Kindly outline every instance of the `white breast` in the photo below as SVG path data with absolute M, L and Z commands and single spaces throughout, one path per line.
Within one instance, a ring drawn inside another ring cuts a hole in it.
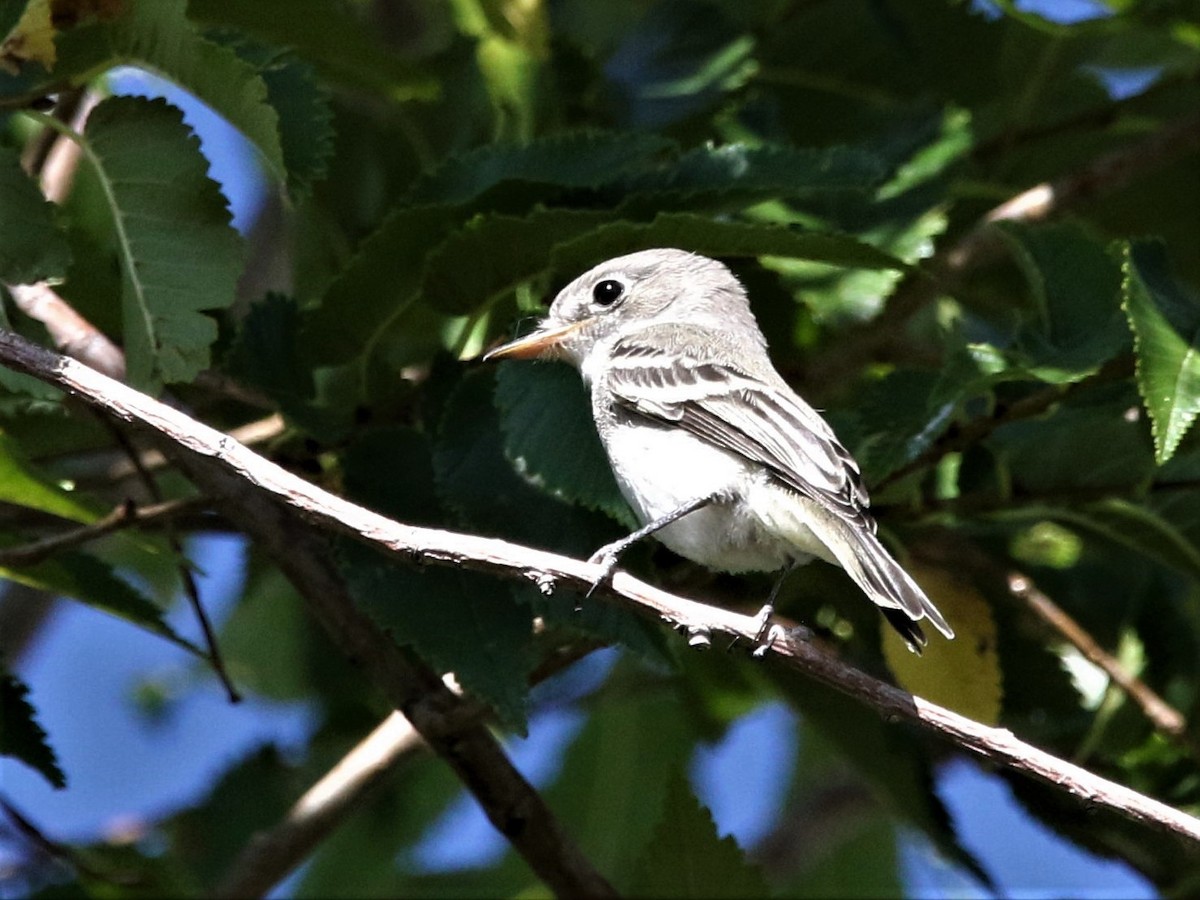
M 674 552 L 697 563 L 719 571 L 771 571 L 781 568 L 793 559 L 803 560 L 808 556 L 797 547 L 771 533 L 744 502 L 745 495 L 766 475 L 754 472 L 742 458 L 715 447 L 681 429 L 640 422 L 634 424 L 618 421 L 606 430 L 603 440 L 620 489 L 643 524 L 658 519 L 701 497 L 723 490 L 735 497 L 732 502 L 708 506 L 692 512 L 658 532 L 655 536 Z

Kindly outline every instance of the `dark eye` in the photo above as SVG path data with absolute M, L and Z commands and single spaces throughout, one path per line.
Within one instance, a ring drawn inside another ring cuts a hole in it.
M 611 279 L 607 279 L 596 284 L 593 290 L 593 298 L 595 303 L 602 306 L 609 306 L 618 300 L 624 294 L 624 286 L 621 282 Z

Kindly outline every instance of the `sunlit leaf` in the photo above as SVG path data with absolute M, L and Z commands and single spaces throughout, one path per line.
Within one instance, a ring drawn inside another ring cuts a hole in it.
M 43 473 L 37 470 L 24 455 L 19 444 L 6 434 L 0 431 L 0 500 L 78 522 L 85 523 L 94 521 L 99 515 L 95 504 L 84 497 L 74 493 L 55 483 Z
M 55 33 L 52 20 L 51 0 L 29 0 L 21 16 L 0 42 L 0 66 L 15 72 L 27 61 L 37 62 L 46 70 L 53 69 L 57 58 L 54 42 Z
M 1188 292 L 1171 274 L 1165 248 L 1160 241 L 1129 242 L 1123 248 L 1124 307 L 1136 339 L 1138 385 L 1152 421 L 1157 462 L 1162 463 L 1171 457 L 1200 412 L 1200 298 Z
M 163 382 L 189 381 L 209 364 L 209 348 L 217 337 L 217 324 L 202 311 L 227 307 L 234 301 L 236 282 L 242 267 L 242 248 L 219 188 L 206 177 L 207 165 L 178 110 L 161 101 L 117 96 L 100 104 L 90 115 L 85 136 L 115 224 L 117 250 L 123 274 L 123 329 L 130 382 L 147 388 Z
M 287 179 L 276 113 L 267 102 L 267 86 L 254 67 L 243 61 L 230 49 L 203 39 L 186 16 L 187 0 L 121 0 L 119 15 L 94 20 L 65 32 L 58 42 L 61 68 L 66 69 L 81 83 L 94 76 L 96 71 L 124 64 L 139 64 L 181 85 L 212 107 L 245 135 L 259 152 L 267 169 L 280 183 Z

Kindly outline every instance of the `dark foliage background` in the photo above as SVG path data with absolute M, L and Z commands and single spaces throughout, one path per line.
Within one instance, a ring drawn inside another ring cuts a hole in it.
M 883 531 L 960 632 L 918 660 L 904 653 L 841 573 L 816 563 L 787 583 L 779 611 L 810 626 L 856 665 L 1183 809 L 1200 811 L 1197 715 L 1200 693 L 1200 367 L 1200 4 L 1186 0 L 1104 0 L 1091 20 L 1066 25 L 1006 2 L 454 0 L 118 0 L 2 3 L 0 13 L 0 249 L 5 326 L 45 343 L 60 342 L 53 315 L 31 309 L 15 286 L 50 279 L 64 301 L 121 348 L 128 382 L 225 431 L 281 413 L 259 451 L 397 520 L 480 533 L 584 557 L 632 523 L 598 450 L 577 376 L 557 365 L 477 365 L 480 351 L 537 312 L 556 287 L 601 259 L 647 246 L 679 246 L 725 259 L 746 282 L 780 370 L 829 417 L 865 468 Z M 587 718 L 546 796 L 617 889 L 635 894 L 896 893 L 896 830 L 919 829 L 951 861 L 981 876 L 930 785 L 952 753 L 812 684 L 725 652 L 694 654 L 671 632 L 619 611 L 465 572 L 411 570 L 342 540 L 336 555 L 355 602 L 399 642 L 489 706 L 501 731 L 522 733 L 547 662 L 612 643 L 623 651 L 602 686 L 570 700 Z M 33 856 L 20 876 L 30 888 L 91 894 L 203 893 L 216 884 L 248 842 L 387 713 L 385 705 L 309 619 L 263 553 L 249 550 L 244 595 L 218 637 L 231 678 L 247 693 L 313 702 L 322 722 L 303 759 L 264 752 L 233 766 L 196 807 L 164 818 L 142 844 L 62 848 L 74 867 Z M 0 369 L 0 549 L 94 521 L 125 498 L 152 501 L 113 429 L 31 380 Z M 487 870 L 434 876 L 407 871 L 404 854 L 459 790 L 437 759 L 413 757 L 319 848 L 299 892 L 436 896 L 539 893 L 536 879 L 513 853 Z M 808 750 L 782 792 L 790 810 L 761 848 L 720 841 L 682 776 L 692 750 L 771 698 L 798 710 Z M 66 548 L 33 565 L 2 563 L 8 583 L 90 604 L 204 655 L 167 625 L 163 611 L 180 590 L 180 545 L 155 527 Z M 104 96 L 105 77 L 122 64 L 147 68 L 201 99 L 253 143 L 270 192 L 252 228 L 239 236 L 180 111 L 166 101 Z M 1086 815 L 1049 790 L 1013 779 L 1019 798 L 1045 824 L 1098 853 L 1122 857 L 1168 895 L 1198 890 L 1196 862 L 1126 820 Z M 1180 717 L 1168 728 L 1095 671 L 1009 580 L 1013 572 L 1029 580 Z M 68 782 L 12 662 L 20 646 L 6 641 L 1 749 L 57 784 Z M 649 546 L 627 558 L 629 568 L 678 592 L 753 611 L 770 581 L 713 576 Z M 83 151 L 54 205 L 42 199 L 52 174 L 43 151 L 55 137 Z M 187 497 L 193 489 L 170 467 L 153 472 L 160 498 Z M 174 520 L 182 536 L 223 527 L 195 510 Z M 830 824 L 818 852 L 787 838 L 816 832 Z M 81 128 L 65 112 L 98 100 Z

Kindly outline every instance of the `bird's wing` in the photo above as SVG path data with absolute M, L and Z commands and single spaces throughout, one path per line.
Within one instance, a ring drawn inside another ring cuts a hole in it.
M 866 513 L 869 501 L 858 466 L 818 413 L 786 387 L 774 386 L 728 362 L 682 360 L 634 338 L 621 339 L 613 349 L 605 381 L 618 406 L 648 419 L 681 427 L 707 441 L 767 468 L 778 481 L 845 519 L 874 530 L 874 519 Z

